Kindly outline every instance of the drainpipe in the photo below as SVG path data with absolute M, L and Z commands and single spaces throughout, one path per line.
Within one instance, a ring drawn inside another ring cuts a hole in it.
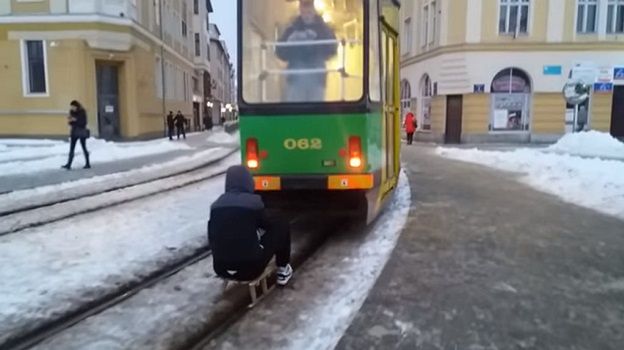
M 160 44 L 161 66 L 161 78 L 162 90 L 162 104 L 163 130 L 163 135 L 167 136 L 167 132 L 166 114 L 167 116 L 166 107 L 166 81 L 164 45 L 164 29 L 163 14 L 162 12 L 163 8 L 162 4 L 164 0 L 158 1 L 159 11 L 160 34 L 161 46 Z

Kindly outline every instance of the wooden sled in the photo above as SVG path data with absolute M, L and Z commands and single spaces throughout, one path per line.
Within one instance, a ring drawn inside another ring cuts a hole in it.
M 247 307 L 252 308 L 256 305 L 263 299 L 275 288 L 275 284 L 269 285 L 268 279 L 276 272 L 275 263 L 275 258 L 273 258 L 259 277 L 250 281 L 242 281 L 226 279 L 223 279 L 223 292 L 225 292 L 229 285 L 246 285 L 248 286 L 251 302 Z

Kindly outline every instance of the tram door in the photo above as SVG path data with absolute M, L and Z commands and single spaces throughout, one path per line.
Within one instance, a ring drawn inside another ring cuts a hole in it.
M 398 46 L 398 37 L 395 31 L 390 28 L 387 24 L 383 23 L 381 36 L 382 68 L 383 100 L 385 140 L 385 165 L 384 170 L 385 179 L 389 179 L 394 177 L 398 169 L 398 148 L 397 129 L 399 126 L 399 104 L 397 103 L 399 96 L 399 88 L 398 79 L 399 69 Z

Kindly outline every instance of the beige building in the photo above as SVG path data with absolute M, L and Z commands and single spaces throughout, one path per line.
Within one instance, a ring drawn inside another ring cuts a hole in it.
M 214 124 L 219 123 L 221 116 L 229 120 L 233 115 L 231 108 L 237 103 L 232 93 L 232 89 L 234 76 L 234 69 L 226 43 L 221 38 L 221 34 L 218 26 L 214 24 L 210 24 L 210 39 L 211 61 L 212 91 L 213 119 Z
M 88 112 L 89 127 L 94 135 L 108 139 L 128 139 L 161 136 L 164 131 L 164 115 L 170 110 L 179 110 L 195 123 L 197 118 L 193 118 L 193 100 L 203 104 L 204 91 L 199 83 L 203 78 L 200 73 L 209 71 L 208 59 L 196 59 L 194 15 L 206 19 L 210 1 L 200 0 L 202 13 L 194 13 L 198 1 L 188 0 L 173 1 L 159 0 L 1 0 L 0 5 L 0 76 L 3 82 L 0 86 L 0 136 L 38 136 L 55 137 L 69 134 L 66 119 L 70 100 L 82 101 Z M 199 35 L 207 35 L 205 30 Z
M 584 126 L 578 124 L 578 109 L 588 109 L 587 128 L 608 132 L 624 138 L 624 0 L 402 0 L 402 102 L 403 114 L 409 108 L 419 119 L 418 134 L 419 139 L 451 142 L 492 141 L 551 141 L 565 133 Z M 566 104 L 561 91 L 573 70 L 575 78 L 583 75 L 594 83 L 591 97 L 586 104 L 576 108 Z

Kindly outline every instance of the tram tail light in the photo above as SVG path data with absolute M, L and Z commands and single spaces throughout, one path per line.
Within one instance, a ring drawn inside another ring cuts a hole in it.
M 362 165 L 362 152 L 361 141 L 360 137 L 356 136 L 351 136 L 349 139 L 349 159 L 348 163 L 351 168 L 360 168 Z
M 246 153 L 247 167 L 250 169 L 257 169 L 259 166 L 259 160 L 258 143 L 257 139 L 253 138 L 249 138 L 246 142 Z

